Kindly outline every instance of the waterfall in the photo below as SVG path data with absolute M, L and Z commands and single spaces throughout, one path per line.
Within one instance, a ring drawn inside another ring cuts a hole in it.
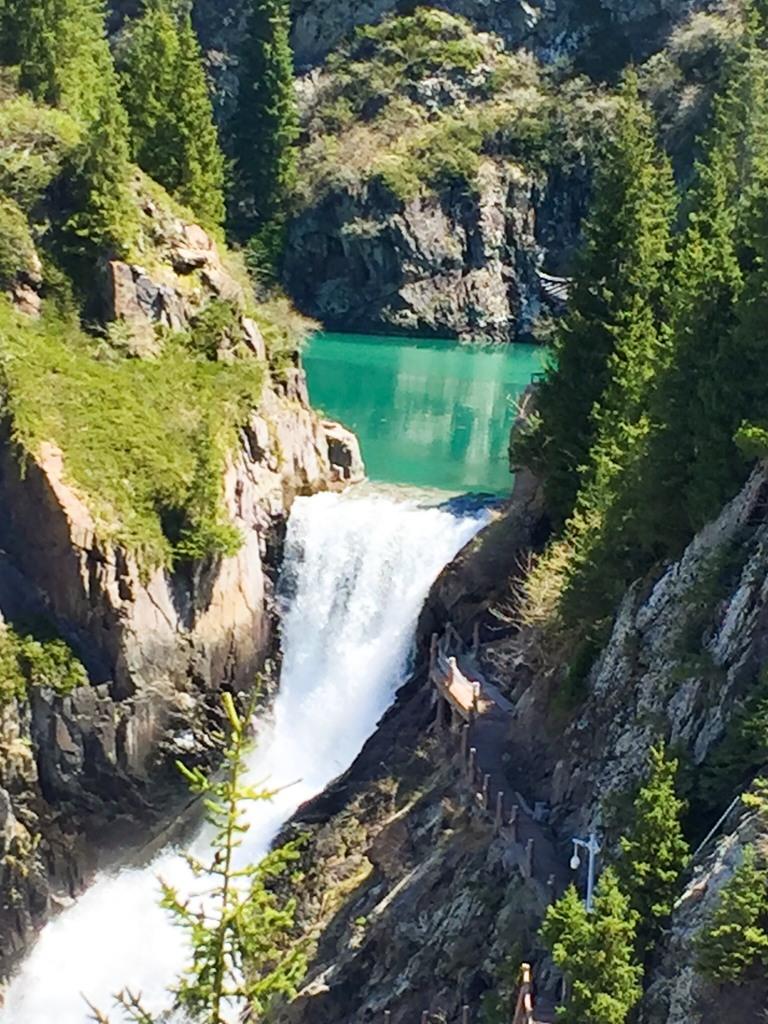
M 408 672 L 417 616 L 434 578 L 484 523 L 482 515 L 457 517 L 444 510 L 373 493 L 324 494 L 296 500 L 290 519 L 280 591 L 283 603 L 283 660 L 280 689 L 271 715 L 256 722 L 258 743 L 249 761 L 249 780 L 283 788 L 270 804 L 251 804 L 251 826 L 243 852 L 251 862 L 264 854 L 280 826 L 304 800 L 316 794 L 351 764 Z M 84 1024 L 89 1015 L 81 993 L 103 1010 L 111 1009 L 111 995 L 125 986 L 142 993 L 147 1007 L 155 1011 L 166 1004 L 165 991 L 185 962 L 181 933 L 158 906 L 158 875 L 187 892 L 191 883 L 186 863 L 177 849 L 166 849 L 149 866 L 102 874 L 74 905 L 48 924 L 10 986 L 0 1024 Z M 192 844 L 199 850 L 207 844 L 204 830 Z

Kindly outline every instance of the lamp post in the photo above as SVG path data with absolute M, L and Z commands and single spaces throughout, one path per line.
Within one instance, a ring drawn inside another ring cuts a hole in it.
M 596 834 L 592 832 L 587 840 L 573 837 L 573 854 L 570 861 L 571 870 L 577 870 L 581 864 L 579 853 L 580 848 L 587 851 L 588 857 L 586 904 L 587 913 L 593 910 L 593 897 L 595 884 L 596 866 L 596 859 L 601 850 Z

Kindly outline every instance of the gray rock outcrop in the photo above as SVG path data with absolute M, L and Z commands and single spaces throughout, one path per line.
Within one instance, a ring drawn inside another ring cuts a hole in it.
M 335 191 L 299 215 L 290 226 L 285 280 L 299 307 L 336 329 L 454 336 L 468 340 L 509 341 L 528 334 L 541 309 L 537 271 L 541 256 L 535 235 L 531 180 L 516 169 L 485 161 L 479 176 L 476 198 L 459 189 L 401 203 L 375 184 Z
M 550 54 L 570 54 L 584 50 L 597 35 L 623 56 L 645 57 L 679 15 L 694 6 L 682 0 L 602 0 L 588 8 L 574 0 L 437 0 L 429 5 L 469 18 L 480 30 L 498 33 L 509 46 L 523 45 Z M 357 26 L 374 23 L 393 11 L 406 12 L 419 5 L 386 0 L 293 0 L 293 42 L 297 63 L 301 68 L 318 64 L 336 44 Z M 215 53 L 217 66 L 229 72 L 228 58 L 235 51 L 242 32 L 245 0 L 229 0 L 224 4 L 211 0 L 195 0 L 195 17 L 205 45 Z M 115 5 L 123 13 L 136 7 L 132 0 L 115 0 Z M 606 74 L 609 69 L 604 59 L 602 71 Z

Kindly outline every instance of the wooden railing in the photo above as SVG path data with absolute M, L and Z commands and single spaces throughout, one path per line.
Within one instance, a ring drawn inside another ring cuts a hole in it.
M 534 1002 L 532 973 L 531 964 L 523 963 L 521 968 L 518 991 L 513 1014 L 510 1024 L 549 1024 L 554 1018 L 550 1012 L 546 1011 L 543 1019 L 539 1020 L 536 1014 Z M 432 1024 L 436 1020 L 445 1021 L 444 1013 L 433 1014 L 426 1010 L 421 1013 L 420 1024 Z M 461 1009 L 459 1019 L 461 1024 L 472 1024 L 473 1016 L 470 1006 L 464 1005 Z M 383 1014 L 384 1024 L 392 1024 L 392 1013 L 388 1008 Z
M 469 789 L 474 809 L 492 825 L 492 836 L 504 838 L 507 848 L 507 863 L 516 866 L 526 880 L 536 879 L 545 886 L 549 900 L 555 898 L 556 880 L 550 869 L 540 867 L 538 877 L 535 868 L 535 840 L 530 835 L 526 838 L 520 834 L 525 807 L 522 797 L 515 793 L 510 796 L 498 783 L 504 779 L 498 765 L 488 763 L 490 759 L 482 756 L 482 727 L 484 715 L 506 715 L 512 706 L 494 688 L 485 682 L 467 678 L 459 667 L 457 657 L 464 648 L 456 631 L 449 624 L 443 637 L 432 636 L 430 658 L 430 679 L 437 692 L 436 731 L 449 741 L 458 742 L 458 756 L 462 778 Z M 451 721 L 446 721 L 450 710 Z
M 531 966 L 527 963 L 522 963 L 521 974 L 516 1006 L 512 1024 L 534 1024 L 534 1013 Z

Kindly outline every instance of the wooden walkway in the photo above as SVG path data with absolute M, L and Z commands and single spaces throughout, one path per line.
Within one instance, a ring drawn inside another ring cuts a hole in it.
M 435 690 L 437 731 L 448 737 L 458 737 L 461 765 L 475 805 L 493 827 L 493 834 L 506 843 L 505 861 L 541 890 L 544 900 L 551 901 L 564 892 L 570 880 L 566 857 L 558 850 L 554 837 L 547 827 L 540 806 L 532 810 L 507 777 L 505 754 L 509 752 L 510 718 L 514 711 L 513 706 L 499 690 L 485 678 L 477 662 L 477 637 L 470 651 L 450 625 L 442 637 L 432 636 L 429 676 Z M 555 1019 L 555 1003 L 543 994 L 534 1011 L 530 967 L 524 966 L 514 1024 L 548 1024 Z

